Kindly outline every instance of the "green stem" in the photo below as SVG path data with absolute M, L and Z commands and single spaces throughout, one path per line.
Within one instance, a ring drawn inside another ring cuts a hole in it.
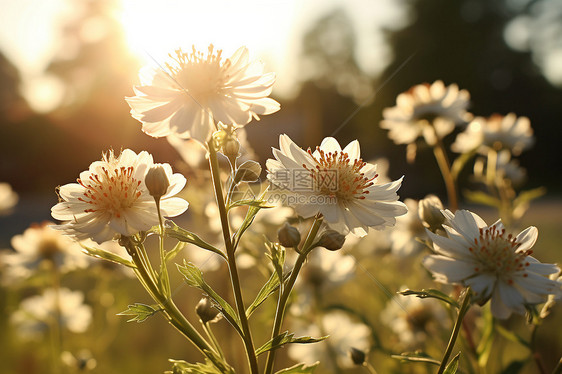
M 212 330 L 209 322 L 204 322 L 206 323 L 202 323 L 202 324 L 207 335 L 209 339 L 218 353 L 223 358 L 225 357 L 223 352 Z
M 285 287 L 280 284 L 279 299 L 277 306 L 272 334 L 272 339 L 279 335 L 284 315 L 287 302 L 296 280 L 309 252 L 314 248 L 313 244 L 323 219 L 322 216 L 317 216 L 309 231 L 308 235 L 304 243 Z M 271 374 L 273 370 L 274 359 L 276 350 L 272 350 L 268 352 L 266 364 L 265 374 Z
M 127 250 L 131 256 L 134 264 L 136 265 L 135 272 L 141 283 L 154 300 L 160 305 L 168 322 L 172 325 L 183 335 L 190 341 L 219 368 L 224 364 L 220 362 L 216 362 L 215 351 L 209 344 L 197 331 L 179 310 L 171 298 L 168 298 L 161 293 L 153 276 L 154 271 L 150 272 L 146 267 L 146 263 L 147 257 L 145 251 L 139 248 L 130 241 L 130 239 L 125 239 L 125 245 Z
M 470 286 L 465 289 L 465 294 L 463 302 L 459 310 L 457 318 L 447 347 L 437 374 L 442 374 L 446 368 L 449 359 L 453 350 L 457 338 L 461 328 L 463 319 L 470 306 L 471 292 Z
M 232 242 L 226 208 L 221 185 L 217 153 L 212 140 L 208 142 L 210 167 L 213 184 L 221 221 L 223 237 L 225 244 L 232 287 L 242 330 L 242 340 L 243 340 L 251 373 L 257 374 L 259 370 L 255 350 L 247 317 L 245 312 L 245 308 L 241 290 L 240 281 L 235 259 L 235 249 Z
M 53 354 L 53 364 L 54 372 L 58 373 L 61 372 L 62 335 L 61 316 L 60 283 L 60 273 L 58 268 L 54 261 L 50 262 L 53 279 L 54 305 L 54 315 L 50 332 L 51 334 Z
M 377 374 L 377 373 L 374 367 L 368 362 L 367 361 L 364 365 L 367 369 L 370 374 Z
M 439 167 L 444 180 L 448 197 L 449 205 L 450 209 L 454 212 L 458 209 L 458 200 L 456 188 L 455 183 L 455 179 L 452 174 L 449 162 L 443 144 L 439 138 L 436 143 L 433 147 L 433 152 Z
M 557 365 L 553 371 L 552 374 L 562 374 L 562 359 L 561 357 Z

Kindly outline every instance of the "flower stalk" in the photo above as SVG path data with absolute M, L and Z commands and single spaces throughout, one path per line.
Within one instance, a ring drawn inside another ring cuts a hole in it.
M 438 137 L 436 131 L 435 133 L 437 140 L 433 148 L 433 152 L 444 180 L 448 198 L 449 206 L 452 211 L 456 211 L 458 208 L 458 200 L 455 177 L 453 175 L 447 155 L 444 146 L 442 142 Z
M 235 259 L 235 248 L 232 241 L 224 197 L 220 179 L 217 152 L 213 141 L 208 141 L 209 155 L 209 160 L 213 186 L 214 186 L 215 196 L 219 211 L 224 242 L 225 244 L 232 287 L 235 299 L 236 306 L 242 330 L 242 337 L 246 351 L 249 366 L 251 374 L 258 374 L 258 368 L 257 359 L 249 325 L 245 310 L 238 271 Z
M 462 326 L 462 322 L 470 306 L 471 294 L 471 290 L 469 286 L 465 289 L 463 302 L 459 310 L 457 318 L 449 341 L 444 355 L 438 370 L 437 374 L 443 374 L 453 350 L 459 333 Z
M 305 261 L 307 256 L 314 247 L 315 249 L 315 240 L 324 217 L 317 215 L 310 229 L 306 239 L 299 253 L 299 255 L 291 272 L 291 275 L 287 283 L 285 288 L 280 281 L 279 292 L 279 296 L 272 333 L 272 339 L 279 335 L 288 299 L 293 288 L 299 273 Z M 272 374 L 276 350 L 269 350 L 267 358 L 264 374 Z

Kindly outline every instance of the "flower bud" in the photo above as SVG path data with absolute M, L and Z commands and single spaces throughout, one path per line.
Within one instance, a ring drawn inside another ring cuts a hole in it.
M 295 227 L 291 226 L 286 222 L 283 227 L 278 231 L 278 239 L 280 244 L 285 247 L 295 247 L 299 244 L 301 240 L 301 236 L 299 231 Z
M 225 138 L 222 144 L 222 153 L 227 157 L 230 159 L 235 159 L 239 157 L 240 153 L 240 144 L 238 140 L 237 140 L 235 136 L 227 136 L 229 137 Z
M 334 230 L 329 229 L 325 231 L 321 236 L 319 240 L 318 245 L 327 249 L 331 251 L 335 251 L 342 248 L 345 241 L 345 236 Z
M 446 219 L 441 212 L 443 206 L 440 200 L 437 196 L 433 195 L 427 195 L 425 198 L 419 201 L 418 210 L 418 214 L 420 219 L 425 227 L 429 229 L 430 231 L 435 232 L 439 229 L 442 229 L 442 225 Z
M 150 168 L 146 174 L 145 179 L 145 184 L 151 196 L 152 196 L 156 199 L 158 199 L 164 195 L 165 195 L 170 184 L 166 172 L 164 168 L 161 164 L 156 164 Z
M 365 363 L 366 357 L 366 353 L 363 351 L 353 347 L 352 346 L 349 350 L 349 355 L 351 359 L 355 365 L 364 365 Z
M 249 160 L 240 165 L 235 175 L 234 180 L 235 183 L 244 182 L 253 182 L 259 179 L 261 172 L 262 168 L 258 162 L 251 160 Z
M 199 302 L 196 307 L 196 312 L 199 317 L 203 323 L 214 322 L 219 321 L 222 316 L 217 308 L 214 307 L 211 302 L 208 298 L 202 298 Z

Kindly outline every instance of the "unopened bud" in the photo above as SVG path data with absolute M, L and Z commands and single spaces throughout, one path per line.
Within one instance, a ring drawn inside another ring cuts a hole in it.
M 145 184 L 151 196 L 152 196 L 156 199 L 158 199 L 164 195 L 165 195 L 170 184 L 168 177 L 164 168 L 161 164 L 156 164 L 150 168 L 146 174 L 145 179 Z
M 236 172 L 234 179 L 235 183 L 244 182 L 253 182 L 259 179 L 262 169 L 258 162 L 251 160 L 247 160 L 243 164 L 239 166 L 238 170 Z
M 214 307 L 211 302 L 208 298 L 202 298 L 199 302 L 196 307 L 196 312 L 199 317 L 203 323 L 213 322 L 217 322 L 222 316 L 217 308 Z
M 425 198 L 419 201 L 418 210 L 418 214 L 420 219 L 425 227 L 429 229 L 430 231 L 435 232 L 440 229 L 442 229 L 442 224 L 444 223 L 445 219 L 444 215 L 440 211 L 444 209 L 441 200 L 437 196 L 433 195 L 427 195 Z
M 294 247 L 299 244 L 301 240 L 301 236 L 299 231 L 295 227 L 291 226 L 286 222 L 283 227 L 278 231 L 278 239 L 280 244 L 285 247 Z
M 227 157 L 230 159 L 235 159 L 239 157 L 240 153 L 240 144 L 238 140 L 237 140 L 235 136 L 227 136 L 229 137 L 225 138 L 222 144 L 222 153 Z
M 335 251 L 342 248 L 345 241 L 345 236 L 334 230 L 326 230 L 321 236 L 319 240 L 318 245 L 323 247 L 331 251 Z
M 353 347 L 351 347 L 349 351 L 349 355 L 351 359 L 355 365 L 364 365 L 365 363 L 366 357 L 366 353 L 363 351 Z

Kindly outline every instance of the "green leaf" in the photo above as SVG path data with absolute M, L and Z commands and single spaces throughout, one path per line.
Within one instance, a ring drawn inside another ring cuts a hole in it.
M 433 358 L 427 354 L 423 352 L 405 352 L 399 355 L 391 355 L 392 358 L 398 359 L 402 361 L 409 362 L 422 362 L 432 364 L 440 367 L 441 362 Z
M 254 301 L 252 303 L 246 310 L 246 316 L 249 317 L 266 299 L 278 289 L 280 284 L 278 275 L 274 271 L 268 280 L 260 290 Z M 287 273 L 284 280 L 286 280 L 291 273 Z
M 125 259 L 118 255 L 108 251 L 97 248 L 86 246 L 80 243 L 83 249 L 83 252 L 88 255 L 97 258 L 102 259 L 116 263 L 124 265 L 131 268 L 137 268 L 130 260 Z
M 445 369 L 443 373 L 444 374 L 454 374 L 457 372 L 459 364 L 460 355 L 461 353 L 459 352 L 449 363 Z
M 173 249 L 166 253 L 165 257 L 165 261 L 168 262 L 174 259 L 186 246 L 186 242 L 179 241 Z
M 405 296 L 414 295 L 419 298 L 423 299 L 424 298 L 433 298 L 438 299 L 447 303 L 457 308 L 460 308 L 460 306 L 457 301 L 456 301 L 447 295 L 440 291 L 435 289 L 422 289 L 422 291 L 417 291 L 409 290 L 399 291 L 398 293 Z
M 501 207 L 501 201 L 495 197 L 481 191 L 476 191 L 464 190 L 463 193 L 467 200 L 474 203 L 477 203 L 497 208 Z
M 451 168 L 451 174 L 452 172 L 454 178 L 457 179 L 460 173 L 464 167 L 467 162 L 476 154 L 476 151 L 477 147 L 473 150 L 462 154 L 457 158 L 454 161 Z
M 144 304 L 140 303 L 136 303 L 132 305 L 129 305 L 127 310 L 119 313 L 116 315 L 132 316 L 134 317 L 126 321 L 131 322 L 135 321 L 139 323 L 145 321 L 149 317 L 162 310 L 160 309 L 156 309 L 151 306 Z
M 239 200 L 231 203 L 227 208 L 228 211 L 232 208 L 239 206 L 247 206 L 261 208 L 272 208 L 275 206 L 269 205 L 268 205 L 266 201 L 262 200 L 248 199 L 242 199 L 244 200 Z
M 306 344 L 319 342 L 329 337 L 327 336 L 318 338 L 306 337 L 302 337 L 294 338 L 294 334 L 287 331 L 275 337 L 256 350 L 256 355 L 259 355 L 268 351 L 280 348 L 281 347 L 286 344 L 295 343 L 302 344 Z
M 219 369 L 208 360 L 204 363 L 196 363 L 192 364 L 182 360 L 176 360 L 170 359 L 169 361 L 173 363 L 172 370 L 164 373 L 169 374 L 221 374 L 229 371 L 222 371 Z
M 220 250 L 211 245 L 200 238 L 195 234 L 188 231 L 178 226 L 172 221 L 168 220 L 165 225 L 165 232 L 166 236 L 174 238 L 182 242 L 193 244 L 199 247 L 210 251 L 219 255 L 226 260 L 226 255 Z M 151 232 L 159 232 L 159 228 L 156 227 L 151 230 Z
M 270 242 L 267 238 L 264 238 L 266 246 L 269 252 L 268 256 L 272 262 L 276 273 L 279 279 L 283 279 L 283 268 L 285 261 L 285 256 L 286 252 L 284 247 L 277 243 Z
M 184 261 L 184 266 L 177 265 L 178 269 L 183 276 L 186 283 L 191 286 L 200 289 L 212 299 L 216 303 L 216 307 L 220 310 L 224 317 L 231 323 L 235 323 L 234 327 L 240 328 L 240 321 L 236 312 L 230 304 L 229 304 L 208 285 L 203 279 L 202 272 L 192 263 Z
M 313 364 L 309 365 L 302 363 L 297 364 L 291 367 L 287 368 L 281 370 L 276 372 L 275 374 L 308 374 L 313 373 L 316 368 L 319 364 L 321 362 L 316 362 Z
M 239 242 L 242 236 L 252 223 L 260 209 L 263 208 L 259 205 L 250 205 L 245 218 L 241 225 L 235 234 L 233 242 L 234 248 L 237 248 Z M 263 201 L 263 197 L 267 191 L 266 188 L 255 201 Z

